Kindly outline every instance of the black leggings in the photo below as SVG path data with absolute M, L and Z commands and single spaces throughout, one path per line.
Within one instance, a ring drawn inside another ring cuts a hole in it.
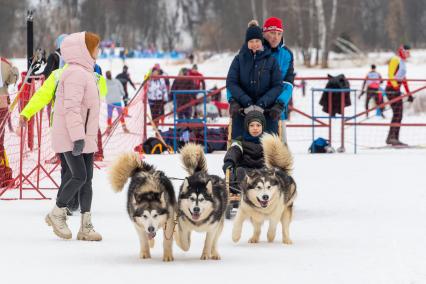
M 67 169 L 61 175 L 61 186 L 59 190 L 56 205 L 61 208 L 66 207 L 73 198 L 79 191 L 79 197 L 81 213 L 90 212 L 92 199 L 92 188 L 93 166 L 93 153 L 87 154 L 82 154 L 78 156 L 73 156 L 71 152 L 66 152 L 61 154 L 61 158 L 64 158 L 67 166 Z
M 369 108 L 369 102 L 372 98 L 375 102 L 377 107 L 379 105 L 383 102 L 380 98 L 379 95 L 379 89 L 373 88 L 368 88 L 366 93 L 366 97 L 365 108 L 367 111 Z M 382 106 L 380 109 L 380 110 L 384 110 Z M 367 115 L 368 117 L 368 112 Z

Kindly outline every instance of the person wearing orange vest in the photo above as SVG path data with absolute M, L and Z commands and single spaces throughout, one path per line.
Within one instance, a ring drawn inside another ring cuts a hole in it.
M 407 67 L 406 66 L 406 61 L 410 56 L 410 46 L 406 45 L 403 45 L 399 47 L 396 55 L 391 58 L 388 67 L 388 80 L 386 88 L 386 93 L 389 100 L 391 100 L 401 95 L 401 85 L 403 85 L 406 92 L 410 94 L 410 92 L 406 78 Z M 403 143 L 399 140 L 400 126 L 391 126 L 386 140 L 386 144 L 394 146 L 406 146 L 407 144 Z M 402 120 L 403 114 L 403 100 L 399 100 L 395 102 L 390 104 L 393 112 L 391 123 L 400 124 Z M 408 101 L 412 102 L 414 98 L 410 95 L 408 98 Z

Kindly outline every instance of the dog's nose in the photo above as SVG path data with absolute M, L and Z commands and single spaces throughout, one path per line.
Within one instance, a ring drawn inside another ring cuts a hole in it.
M 265 202 L 266 201 L 269 199 L 269 196 L 267 195 L 263 195 L 262 198 Z
M 200 212 L 200 208 L 198 207 L 194 207 L 194 211 L 193 209 L 194 213 L 199 213 Z
M 155 229 L 153 226 L 149 226 L 148 228 L 148 232 L 151 233 L 152 233 L 156 230 Z

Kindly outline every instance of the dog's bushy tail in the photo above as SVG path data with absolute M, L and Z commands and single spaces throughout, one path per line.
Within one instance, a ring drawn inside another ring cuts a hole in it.
M 291 174 L 293 163 L 293 158 L 288 148 L 281 140 L 277 135 L 264 134 L 261 139 L 263 149 L 264 153 L 264 157 L 266 166 L 270 168 L 273 167 L 279 168 L 289 174 Z
M 197 172 L 203 172 L 207 173 L 207 164 L 206 160 L 202 146 L 194 143 L 187 143 L 181 150 L 181 159 L 184 167 L 188 174 L 191 175 Z
M 143 163 L 138 153 L 126 153 L 121 155 L 115 160 L 110 168 L 109 178 L 111 186 L 115 192 L 121 192 L 128 178 L 132 176 L 135 172 L 135 171 L 139 169 L 143 171 L 148 171 L 152 169 L 150 165 Z

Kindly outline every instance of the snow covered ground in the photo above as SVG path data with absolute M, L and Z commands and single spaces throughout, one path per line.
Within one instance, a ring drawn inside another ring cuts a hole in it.
M 146 282 L 167 283 L 171 282 L 200 283 L 383 283 L 426 283 L 426 219 L 426 182 L 423 175 L 426 149 L 405 150 L 374 150 L 362 151 L 358 154 L 308 155 L 306 151 L 311 141 L 311 130 L 289 128 L 289 144 L 295 155 L 294 174 L 298 187 L 294 218 L 291 228 L 292 246 L 282 245 L 279 237 L 274 244 L 267 243 L 264 225 L 261 243 L 256 245 L 246 243 L 252 231 L 251 225 L 246 223 L 240 243 L 234 244 L 231 239 L 232 221 L 227 221 L 219 245 L 222 261 L 199 261 L 204 235 L 195 233 L 190 251 L 185 253 L 175 246 L 173 263 L 162 263 L 161 235 L 158 236 L 151 260 L 138 260 L 139 245 L 136 233 L 128 218 L 125 208 L 125 193 L 113 194 L 107 180 L 107 169 L 95 170 L 94 187 L 93 218 L 95 227 L 104 236 L 101 243 L 88 243 L 75 240 L 79 224 L 79 215 L 68 219 L 75 238 L 69 241 L 59 240 L 44 222 L 44 217 L 55 201 L 0 201 L 0 283 L 74 283 L 78 282 L 111 283 Z M 336 59 L 329 70 L 296 67 L 299 76 L 324 76 L 328 73 L 335 75 L 343 72 L 350 77 L 363 77 L 372 63 L 378 64 L 378 70 L 386 76 L 386 58 L 392 54 L 371 55 L 360 67 L 354 67 Z M 158 61 L 169 75 L 176 75 L 180 68 L 190 64 L 177 64 L 170 61 L 129 59 L 127 63 L 134 80 L 140 82 L 144 74 Z M 184 177 L 178 155 L 146 156 L 146 160 L 173 177 Z M 216 56 L 199 65 L 199 71 L 208 76 L 226 76 L 233 54 Z M 383 145 L 387 127 L 357 129 L 362 145 Z M 408 73 L 410 78 L 426 78 L 426 52 L 417 50 L 408 66 Z M 424 128 L 402 129 L 402 140 L 421 145 L 426 144 L 426 134 Z M 223 152 L 207 155 L 210 172 L 221 175 Z M 294 95 L 296 107 L 308 112 L 312 108 L 310 93 L 303 97 L 299 88 Z M 99 60 L 104 71 L 111 69 L 114 75 L 121 71 L 121 60 Z M 425 115 L 410 114 L 404 117 L 404 122 L 426 122 Z M 294 115 L 290 123 L 310 123 L 305 119 Z M 388 110 L 386 119 L 373 118 L 369 121 L 386 122 L 391 118 Z M 23 70 L 24 61 L 15 58 L 15 63 Z M 316 85 L 309 83 L 308 87 L 322 87 L 326 82 L 320 82 Z M 352 147 L 352 137 L 348 134 L 347 147 Z M 363 108 L 363 100 L 358 100 L 358 110 Z M 53 198 L 57 191 L 46 191 Z M 325 136 L 325 132 L 317 131 L 318 135 Z M 176 191 L 181 183 L 175 182 Z
M 138 260 L 139 245 L 136 233 L 128 218 L 125 207 L 125 193 L 113 194 L 107 181 L 107 172 L 103 170 L 95 172 L 94 185 L 93 218 L 96 229 L 102 233 L 104 240 L 99 243 L 88 243 L 75 240 L 79 224 L 79 215 L 68 219 L 75 239 L 67 241 L 58 239 L 44 222 L 44 216 L 53 205 L 54 201 L 0 201 L 0 208 L 0 277 L 2 283 L 75 283 L 79 282 L 108 283 L 319 283 L 426 283 L 426 273 L 424 267 L 426 260 L 426 198 L 424 172 L 425 150 L 412 151 L 404 150 L 383 153 L 328 155 L 296 154 L 295 159 L 294 175 L 298 186 L 298 196 L 295 203 L 294 220 L 291 227 L 292 246 L 283 245 L 279 236 L 274 243 L 266 243 L 266 227 L 264 225 L 260 244 L 248 244 L 247 241 L 252 231 L 251 225 L 246 222 L 240 243 L 234 244 L 231 239 L 232 221 L 226 221 L 225 228 L 219 242 L 219 249 L 222 257 L 220 261 L 199 261 L 203 244 L 204 235 L 193 233 L 193 243 L 189 252 L 182 252 L 175 244 L 174 249 L 175 262 L 171 263 L 162 263 L 161 235 L 157 235 L 157 241 L 150 260 Z M 184 177 L 177 155 L 163 156 L 147 156 L 146 161 L 152 163 L 172 177 Z M 212 173 L 221 174 L 221 162 L 224 154 L 209 154 L 208 165 Z M 175 182 L 176 191 L 181 183 Z

